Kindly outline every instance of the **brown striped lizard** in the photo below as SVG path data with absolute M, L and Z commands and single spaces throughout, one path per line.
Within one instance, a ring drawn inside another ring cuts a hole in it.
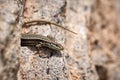
M 56 51 L 60 51 L 64 49 L 62 45 L 56 42 L 54 41 L 56 40 L 54 40 L 49 37 L 40 35 L 30 34 L 22 34 L 21 39 L 21 46 L 35 46 L 37 48 L 43 47 L 47 47 L 48 48 Z M 42 20 L 35 20 L 33 21 L 25 22 L 22 27 L 29 27 L 35 25 L 39 25 L 48 24 L 52 25 L 51 24 L 64 29 L 75 34 L 78 34 L 64 27 L 53 22 L 46 21 Z

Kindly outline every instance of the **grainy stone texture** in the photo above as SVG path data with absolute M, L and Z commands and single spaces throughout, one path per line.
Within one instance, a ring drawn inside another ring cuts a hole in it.
M 120 13 L 119 0 L 63 0 L 0 0 L 0 80 L 57 80 L 98 80 L 98 76 L 100 80 L 120 80 L 120 59 L 119 61 L 120 53 L 120 25 L 119 23 L 120 19 L 119 15 Z M 56 39 L 56 41 L 64 46 L 65 50 L 60 52 L 56 52 L 46 48 L 41 48 L 38 55 L 36 48 L 32 47 L 20 47 L 20 34 L 21 32 L 25 34 L 27 33 L 36 34 L 41 34 L 45 36 L 49 35 Z M 34 20 L 42 20 L 50 21 L 55 22 L 63 26 L 67 25 L 67 27 L 78 34 L 76 35 L 57 27 L 53 25 L 37 25 L 26 28 L 22 28 L 21 23 Z M 90 51 L 89 53 L 88 44 L 89 43 Z M 18 56 L 20 61 L 18 63 Z M 87 30 L 88 32 L 88 39 L 87 36 Z M 94 65 L 92 65 L 95 64 L 95 68 Z
M 68 0 L 67 3 L 68 3 L 67 7 L 67 11 L 66 16 L 67 20 L 66 21 L 68 27 L 69 25 L 69 29 L 73 30 L 73 31 L 77 32 L 77 35 L 72 35 L 71 33 L 67 33 L 66 47 L 65 45 L 65 47 L 68 54 L 67 58 L 66 56 L 69 65 L 70 73 L 71 80 L 97 80 L 97 74 L 96 74 L 94 66 L 91 61 L 89 56 L 88 56 L 89 54 L 87 40 L 87 27 L 86 22 L 87 24 L 87 18 L 89 18 L 92 4 L 94 0 Z
M 41 48 L 38 53 L 36 49 L 37 48 L 31 47 L 21 47 L 21 53 L 19 54 L 20 62 L 20 66 L 18 74 L 18 80 L 69 80 L 69 73 L 67 63 L 65 59 L 64 54 L 63 52 L 56 52 L 52 50 L 45 48 Z M 26 0 L 25 4 L 24 5 L 24 9 L 22 17 L 22 22 L 28 22 L 34 20 L 42 20 L 51 21 L 59 24 L 64 26 L 65 15 L 66 1 L 64 0 L 48 0 L 50 1 L 44 0 Z M 45 36 L 49 35 L 54 38 L 55 38 L 56 41 L 61 44 L 64 45 L 65 41 L 65 31 L 53 25 L 46 25 L 42 24 L 44 25 L 37 25 L 31 26 L 27 28 L 23 28 L 22 30 L 22 34 L 28 34 L 26 33 L 33 34 L 43 35 Z
M 20 25 L 19 27 L 17 20 L 15 19 L 17 19 L 19 14 L 18 1 L 10 0 L 0 0 L 0 80 L 17 80 L 17 72 L 19 67 L 18 58 L 18 54 L 20 51 L 20 45 L 19 47 L 20 39 Z

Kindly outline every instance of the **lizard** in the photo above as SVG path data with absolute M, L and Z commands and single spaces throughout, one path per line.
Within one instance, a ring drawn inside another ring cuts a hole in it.
M 42 35 L 28 34 L 22 34 L 21 39 L 21 46 L 34 46 L 38 49 L 41 47 L 46 47 L 56 51 L 60 51 L 64 49 L 62 45 L 56 42 L 50 38 Z
M 41 47 L 46 47 L 56 51 L 60 51 L 64 49 L 62 45 L 56 42 L 54 42 L 56 41 L 50 38 L 51 37 L 41 35 L 29 34 L 22 34 L 21 39 L 21 46 L 34 46 L 38 49 Z M 29 27 L 35 25 L 51 24 L 52 24 L 56 26 L 64 29 L 75 34 L 78 34 L 64 27 L 53 22 L 42 20 L 34 20 L 32 21 L 26 22 L 21 26 L 24 27 Z
M 78 34 L 77 33 L 72 31 L 73 30 L 70 30 L 56 23 L 48 21 L 42 20 L 34 20 L 26 22 L 21 26 L 24 27 L 29 27 L 35 25 L 41 25 L 46 24 L 44 25 L 49 24 L 51 24 L 61 28 L 70 32 L 74 34 Z

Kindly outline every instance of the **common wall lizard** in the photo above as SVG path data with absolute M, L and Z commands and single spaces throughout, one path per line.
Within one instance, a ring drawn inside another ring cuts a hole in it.
M 21 41 L 21 46 L 34 46 L 38 49 L 41 47 L 46 47 L 53 50 L 58 51 L 60 51 L 64 49 L 62 45 L 54 41 L 48 37 L 40 35 L 30 34 L 22 34 Z
M 27 22 L 26 22 L 21 26 L 24 27 L 29 27 L 35 25 L 42 25 L 47 24 L 51 25 L 51 24 L 61 28 L 68 31 L 74 33 L 72 34 L 76 34 L 78 33 L 74 32 L 73 31 L 66 28 L 56 23 L 48 21 L 42 20 L 35 20 Z
M 46 47 L 56 51 L 60 51 L 64 49 L 62 45 L 56 42 L 50 38 L 46 36 L 31 34 L 22 34 L 21 39 L 21 46 L 34 46 L 38 49 L 41 47 Z M 37 21 L 39 20 L 35 20 L 33 21 L 25 22 L 22 27 L 28 27 L 34 25 L 50 24 L 52 24 L 62 28 L 75 34 L 76 34 L 76 33 L 66 28 L 62 27 L 62 26 L 52 22 L 41 20 Z

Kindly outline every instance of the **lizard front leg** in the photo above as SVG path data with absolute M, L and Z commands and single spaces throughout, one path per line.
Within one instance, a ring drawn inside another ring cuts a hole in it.
M 44 51 L 40 50 L 40 48 L 42 48 L 44 44 L 41 42 L 40 43 L 36 45 L 37 53 L 39 53 L 39 56 L 42 57 L 47 57 L 47 56 Z

